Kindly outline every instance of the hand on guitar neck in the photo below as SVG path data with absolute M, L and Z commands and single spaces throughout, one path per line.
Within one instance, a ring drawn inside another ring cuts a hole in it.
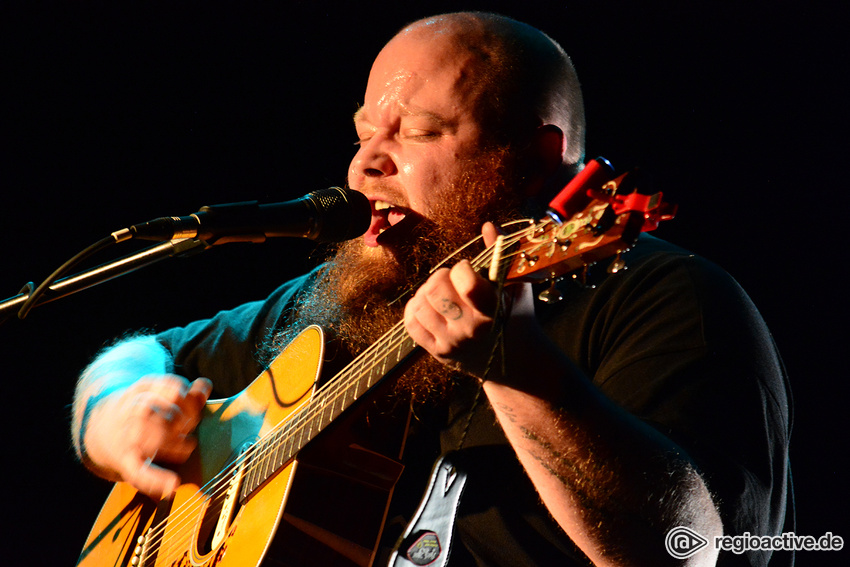
M 199 423 L 202 409 L 213 388 L 209 380 L 200 377 L 191 383 L 183 377 L 167 373 L 168 356 L 152 337 L 138 337 L 119 344 L 99 356 L 85 372 L 76 392 L 74 407 L 74 443 L 85 465 L 99 475 L 109 480 L 126 482 L 141 492 L 155 498 L 169 498 L 181 483 L 176 472 L 153 463 L 181 464 L 188 458 L 198 443 L 191 433 Z
M 495 339 L 492 330 L 497 304 L 497 293 L 494 284 L 475 271 L 469 261 L 461 261 L 452 267 L 437 269 L 406 305 L 404 323 L 412 339 L 440 362 L 479 378 L 494 379 L 500 371 L 499 364 L 490 364 Z M 542 332 L 537 332 L 530 283 L 514 284 L 504 295 L 510 306 L 510 326 L 513 333 L 522 336 L 542 336 Z M 481 228 L 485 246 L 493 246 L 498 236 L 498 229 L 489 221 Z

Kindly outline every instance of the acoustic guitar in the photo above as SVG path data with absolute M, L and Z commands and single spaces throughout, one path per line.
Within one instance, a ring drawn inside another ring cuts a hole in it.
M 412 356 L 417 348 L 400 322 L 325 384 L 316 387 L 323 358 L 324 343 L 321 328 L 309 327 L 287 346 L 263 373 L 236 397 L 208 402 L 197 430 L 198 448 L 179 470 L 183 482 L 172 499 L 155 502 L 124 483 L 116 483 L 93 526 L 77 562 L 82 567 L 244 567 L 279 565 L 372 565 L 394 486 L 401 473 L 400 453 L 387 456 L 355 442 L 336 442 L 328 460 L 304 458 L 323 437 L 318 434 L 357 411 L 357 401 L 374 392 L 382 379 Z M 473 267 L 503 282 L 530 281 L 553 281 L 609 257 L 617 257 L 608 271 L 621 269 L 619 255 L 635 243 L 640 233 L 675 215 L 675 207 L 663 202 L 662 195 L 620 194 L 628 173 L 611 180 L 604 179 L 599 160 L 594 160 L 553 202 L 552 214 L 541 221 L 524 220 L 511 223 L 508 233 L 472 260 Z M 321 498 L 307 499 L 301 489 L 319 491 Z M 346 515 L 354 492 L 355 517 Z M 301 468 L 316 473 L 301 482 Z M 315 501 L 325 502 L 326 509 L 315 508 Z M 377 502 L 369 509 L 359 501 Z

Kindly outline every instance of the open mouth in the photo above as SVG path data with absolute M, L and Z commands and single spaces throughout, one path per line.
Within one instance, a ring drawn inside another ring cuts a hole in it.
M 397 232 L 393 227 L 400 226 L 408 226 L 420 216 L 406 208 L 394 205 L 388 202 L 380 200 L 369 201 L 372 206 L 372 215 L 371 224 L 364 236 L 365 244 L 371 247 L 376 247 L 380 244 L 384 244 L 390 233 Z

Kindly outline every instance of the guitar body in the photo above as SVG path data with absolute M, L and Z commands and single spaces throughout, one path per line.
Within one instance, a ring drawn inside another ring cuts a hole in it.
M 364 448 L 347 439 L 327 441 L 320 437 L 305 453 L 276 471 L 245 499 L 238 497 L 239 484 L 247 482 L 247 469 L 234 464 L 241 453 L 289 418 L 311 400 L 321 368 L 324 336 L 318 327 L 310 327 L 300 334 L 250 386 L 232 398 L 209 402 L 197 430 L 198 448 L 179 470 L 182 483 L 172 500 L 157 503 L 124 483 L 117 483 L 100 512 L 78 560 L 79 566 L 92 567 L 139 565 L 149 567 L 248 567 L 260 565 L 321 565 L 329 563 L 314 560 L 322 556 L 333 557 L 334 565 L 367 566 L 371 563 L 393 487 L 402 467 L 394 460 Z M 350 515 L 357 528 L 354 535 L 338 532 L 322 524 L 324 517 L 336 523 Z M 360 511 L 350 507 L 366 506 L 369 500 L 377 509 L 367 513 L 377 524 L 365 530 L 355 520 Z M 353 503 L 333 499 L 321 492 L 328 477 L 338 484 L 336 489 Z M 328 446 L 345 457 L 338 467 L 323 465 Z M 306 490 L 311 487 L 319 491 L 311 505 Z M 289 504 L 293 485 L 303 487 Z M 345 460 L 356 474 L 347 474 Z M 324 506 L 328 511 L 316 514 Z

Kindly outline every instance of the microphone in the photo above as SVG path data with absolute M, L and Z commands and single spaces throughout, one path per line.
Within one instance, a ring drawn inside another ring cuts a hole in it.
M 117 242 L 133 238 L 145 240 L 162 241 L 184 238 L 196 238 L 213 245 L 235 242 L 262 243 L 268 238 L 281 237 L 301 237 L 321 242 L 339 242 L 357 237 L 365 233 L 371 222 L 371 208 L 367 199 L 361 192 L 335 187 L 310 193 L 292 201 L 260 205 L 255 201 L 206 206 L 191 215 L 180 217 L 162 217 L 118 231 L 112 234 Z

